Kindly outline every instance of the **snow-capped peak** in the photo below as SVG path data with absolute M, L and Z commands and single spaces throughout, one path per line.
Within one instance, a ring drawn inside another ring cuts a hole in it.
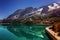
M 57 3 L 53 3 L 53 6 L 49 5 L 48 8 L 49 8 L 48 11 L 50 11 L 54 9 L 60 8 L 60 7 Z

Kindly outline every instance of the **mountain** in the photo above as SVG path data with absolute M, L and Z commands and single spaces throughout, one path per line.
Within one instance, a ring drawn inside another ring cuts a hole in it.
M 17 10 L 12 14 L 7 17 L 7 19 L 14 19 L 15 16 L 17 16 L 16 20 L 21 14 L 20 15 L 21 11 L 24 11 L 21 9 L 19 9 Z
M 36 8 L 30 7 L 23 9 L 19 9 L 14 12 L 14 13 L 7 17 L 7 19 L 13 19 L 11 20 L 18 19 L 19 19 L 26 14 L 30 13 L 31 12 L 36 10 Z
M 60 2 L 55 3 L 49 4 L 48 5 L 37 8 L 30 7 L 23 9 L 19 9 L 12 14 L 7 17 L 7 19 L 14 20 L 16 19 L 23 20 L 24 23 L 24 19 L 26 22 L 26 20 L 30 21 L 28 20 L 32 21 L 30 20 L 41 20 L 41 21 L 48 18 L 56 17 L 60 17 Z
M 37 10 L 25 15 L 21 18 L 25 19 L 24 18 L 26 19 L 30 17 L 34 17 L 36 19 L 42 19 L 46 17 L 53 16 L 54 16 L 54 13 L 56 14 L 57 17 L 57 14 L 59 15 L 60 13 L 56 13 L 55 12 L 59 11 L 60 7 L 60 3 L 52 3 L 54 4 L 50 4 L 39 8 Z M 53 15 L 51 15 L 52 13 Z
M 46 14 L 50 17 L 60 17 L 60 8 L 53 10 L 48 12 L 48 14 Z

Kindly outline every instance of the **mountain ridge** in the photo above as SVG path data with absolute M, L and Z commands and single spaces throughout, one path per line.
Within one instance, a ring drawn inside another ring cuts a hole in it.
M 40 8 L 33 8 L 33 7 L 29 7 L 22 10 L 21 10 L 20 9 L 14 12 L 13 15 L 12 14 L 9 16 L 7 17 L 7 20 L 10 20 L 11 21 L 11 20 L 16 20 L 17 19 L 17 20 L 20 20 L 20 22 L 34 21 L 33 22 L 36 22 L 37 21 L 38 23 L 42 21 L 42 22 L 45 22 L 45 20 L 47 20 L 48 18 L 51 18 L 51 19 L 53 18 L 56 17 L 56 20 L 57 18 L 60 17 L 60 3 L 53 3 L 53 4 L 50 4 L 46 6 L 40 7 Z M 12 15 L 12 16 L 11 16 Z

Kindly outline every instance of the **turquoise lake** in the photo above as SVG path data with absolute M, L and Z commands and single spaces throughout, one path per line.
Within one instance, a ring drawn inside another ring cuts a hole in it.
M 0 40 L 49 40 L 48 36 L 46 35 L 45 28 L 48 26 L 43 26 L 35 25 L 29 26 L 25 25 L 15 26 L 11 25 L 13 26 L 7 25 L 9 26 L 0 26 Z

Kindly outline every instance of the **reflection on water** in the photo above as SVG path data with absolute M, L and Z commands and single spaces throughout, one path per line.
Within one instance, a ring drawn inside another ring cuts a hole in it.
M 27 25 L 13 26 L 13 25 L 3 26 L 4 28 L 3 28 L 6 34 L 7 34 L 6 36 L 7 36 L 7 39 L 10 39 L 10 40 L 49 40 L 49 38 L 46 36 L 45 29 L 46 26 L 38 26 L 38 25 L 27 26 Z M 8 38 L 8 36 L 12 38 Z M 6 31 L 5 30 L 6 30 Z M 4 33 L 3 34 L 4 34 Z M 9 35 L 10 35 L 10 36 Z M 12 39 L 13 38 L 13 39 Z
M 9 32 L 6 28 L 8 26 L 0 26 L 0 40 L 17 40 L 15 39 L 19 40 L 18 39 L 13 33 Z

